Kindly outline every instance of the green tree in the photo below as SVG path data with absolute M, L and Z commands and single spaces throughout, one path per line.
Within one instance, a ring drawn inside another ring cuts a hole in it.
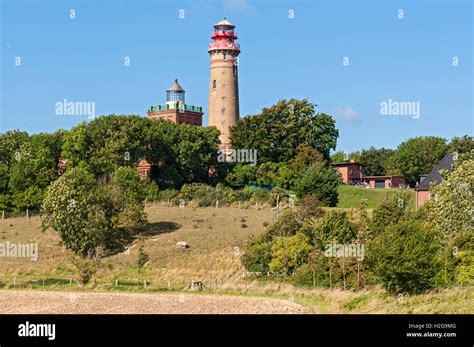
M 373 216 L 369 223 L 370 236 L 378 235 L 380 233 L 387 227 L 396 224 L 409 215 L 409 197 L 408 192 L 402 191 L 397 191 L 397 193 L 385 199 L 373 212 Z
M 267 240 L 262 235 L 257 237 L 253 238 L 249 241 L 249 244 L 245 252 L 241 257 L 241 261 L 243 265 L 248 271 L 253 272 L 266 273 L 270 270 L 269 266 L 272 256 L 271 254 L 272 250 L 272 246 L 271 242 Z
M 184 124 L 179 125 L 163 120 L 154 120 L 149 126 L 146 136 L 147 148 L 147 160 L 152 163 L 158 163 L 152 175 L 162 186 L 178 188 L 184 183 L 199 182 L 211 183 L 212 179 L 209 173 L 211 169 L 215 172 L 217 179 L 223 179 L 223 175 L 225 164 L 218 163 L 217 158 L 219 139 L 218 141 L 219 131 L 214 127 L 197 127 Z
M 365 167 L 364 173 L 367 176 L 387 175 L 387 165 L 390 158 L 394 151 L 390 149 L 370 147 L 368 150 L 363 149 L 360 155 L 360 161 Z
M 98 183 L 93 174 L 82 168 L 70 168 L 48 188 L 47 195 L 43 202 L 42 225 L 43 230 L 51 228 L 57 232 L 66 248 L 83 257 L 99 257 L 105 255 L 108 251 L 120 247 L 120 242 L 129 237 L 132 230 L 143 223 L 145 217 L 142 197 L 134 191 L 133 185 L 123 184 L 118 177 L 117 180 L 102 178 Z
M 291 274 L 298 268 L 306 263 L 309 255 L 312 251 L 312 247 L 309 238 L 304 234 L 298 231 L 296 234 L 290 237 L 278 237 L 273 241 L 271 255 L 272 253 L 272 259 L 269 264 L 270 271 L 273 271 L 287 274 Z
M 337 151 L 331 155 L 331 162 L 334 163 L 340 163 L 352 161 L 359 162 L 361 161 L 361 152 L 359 151 L 350 152 L 342 151 Z
M 401 175 L 405 177 L 410 184 L 415 184 L 419 179 L 420 175 L 429 173 L 433 167 L 438 164 L 441 159 L 447 154 L 449 148 L 448 147 L 445 139 L 433 136 L 422 136 L 409 139 L 399 145 L 394 153 L 390 158 L 388 165 L 388 175 Z
M 338 136 L 338 131 L 335 127 L 335 122 L 331 116 L 324 114 L 315 114 L 315 105 L 310 103 L 306 100 L 289 99 L 291 100 L 281 100 L 269 108 L 264 108 L 260 114 L 241 118 L 237 125 L 231 129 L 231 140 L 234 148 L 247 149 L 253 148 L 257 150 L 259 162 L 265 162 L 286 163 L 296 155 L 301 145 L 305 145 L 318 151 L 328 160 L 330 150 L 335 148 Z
M 25 144 L 29 137 L 27 133 L 21 131 L 15 130 L 17 131 L 9 131 L 5 133 L 0 134 L 0 194 L 5 194 L 10 192 L 10 179 L 11 171 L 13 164 L 21 158 L 25 154 L 21 150 L 21 146 Z
M 431 193 L 435 198 L 430 203 L 428 207 L 428 213 L 435 226 L 439 229 L 445 243 L 447 244 L 457 235 L 473 230 L 473 224 L 474 198 L 474 149 L 469 155 L 461 156 L 456 164 L 454 169 L 451 173 L 443 172 L 444 180 L 433 188 Z
M 340 180 L 337 172 L 334 168 L 328 167 L 322 164 L 317 164 L 309 167 L 296 182 L 295 185 L 294 190 L 298 197 L 302 197 L 311 194 L 317 197 L 320 202 L 327 206 L 336 206 L 338 199 L 338 193 L 337 188 Z
M 422 222 L 409 220 L 405 220 L 388 227 L 373 240 L 367 247 L 366 262 L 371 271 L 379 278 L 383 285 L 389 292 L 394 293 L 404 292 L 411 293 L 418 293 L 429 289 L 435 286 L 439 283 L 440 266 L 439 255 L 440 246 L 436 231 L 428 225 Z
M 465 135 L 461 137 L 453 137 L 450 142 L 449 145 L 449 152 L 468 153 L 473 150 L 474 150 L 474 140 L 473 136 Z
M 357 237 L 357 230 L 356 228 L 349 219 L 345 211 L 332 211 L 328 213 L 314 224 L 314 234 L 319 244 L 323 247 L 334 242 L 342 244 L 349 243 Z
M 123 166 L 136 167 L 142 157 L 143 158 L 149 149 L 145 134 L 146 134 L 151 121 L 143 117 L 131 115 L 111 115 L 99 117 L 88 123 L 84 122 L 77 126 L 71 129 L 70 133 L 66 136 L 63 152 L 63 156 L 68 162 L 68 166 L 73 167 L 81 166 L 89 169 L 96 177 L 114 172 L 118 168 Z

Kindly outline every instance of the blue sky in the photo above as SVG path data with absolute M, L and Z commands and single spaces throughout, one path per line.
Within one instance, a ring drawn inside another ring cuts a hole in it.
M 340 135 L 337 149 L 351 151 L 372 146 L 393 148 L 407 138 L 422 135 L 434 135 L 449 138 L 473 133 L 473 6 L 470 0 L 398 1 L 313 0 L 299 1 L 254 1 L 248 0 L 196 1 L 47 1 L 1 0 L 1 100 L 0 131 L 19 129 L 33 133 L 66 129 L 87 120 L 87 116 L 59 116 L 55 114 L 55 103 L 62 100 L 95 102 L 96 114 L 137 114 L 145 116 L 148 105 L 165 103 L 165 90 L 176 77 L 186 90 L 186 103 L 207 108 L 209 77 L 209 57 L 207 51 L 213 24 L 221 19 L 225 11 L 229 20 L 235 24 L 240 43 L 239 78 L 241 117 L 253 114 L 283 98 L 306 98 L 318 105 L 317 110 L 334 116 Z M 420 103 L 420 118 L 402 115 L 381 115 L 380 103 L 388 100 Z M 124 66 L 124 57 L 130 57 L 130 66 Z M 16 57 L 21 57 L 21 66 L 15 66 Z M 71 9 L 75 10 L 75 19 L 69 19 Z M 179 18 L 180 10 L 184 10 L 184 19 Z M 349 58 L 349 65 L 344 65 L 344 57 Z

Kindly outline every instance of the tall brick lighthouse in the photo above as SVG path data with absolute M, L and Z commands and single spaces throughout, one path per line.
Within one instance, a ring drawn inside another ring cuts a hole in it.
M 231 148 L 229 127 L 235 126 L 239 118 L 238 74 L 238 56 L 240 52 L 240 45 L 234 42 L 238 38 L 234 31 L 235 26 L 225 18 L 213 26 L 215 30 L 211 37 L 214 41 L 207 47 L 211 58 L 210 69 L 209 104 L 208 107 L 208 126 L 215 126 L 220 130 L 221 134 L 219 138 L 221 143 L 220 148 L 226 150 Z

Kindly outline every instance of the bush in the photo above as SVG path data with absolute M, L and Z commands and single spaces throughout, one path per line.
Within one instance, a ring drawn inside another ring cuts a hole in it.
M 335 169 L 326 166 L 322 164 L 316 164 L 309 167 L 296 182 L 294 189 L 298 197 L 302 197 L 311 194 L 315 195 L 321 203 L 327 206 L 336 206 L 338 199 L 338 193 L 337 189 L 339 182 L 339 177 Z
M 438 257 L 439 245 L 439 240 L 436 231 L 421 222 L 409 220 L 405 220 L 388 227 L 382 232 L 368 245 L 366 258 L 368 266 L 381 281 L 384 287 L 391 293 L 405 292 L 410 293 L 418 293 L 433 287 L 438 283 L 440 271 L 440 266 Z
M 447 248 L 445 254 L 445 259 L 446 265 L 445 270 L 446 272 L 445 277 L 448 283 L 463 285 L 464 284 L 474 284 L 474 234 L 469 231 L 457 236 L 450 244 Z
M 179 196 L 179 192 L 175 189 L 166 189 L 160 192 L 159 193 L 159 200 L 162 201 L 166 202 L 170 201 L 171 204 L 177 204 L 179 199 L 178 196 Z
M 303 228 L 303 220 L 299 216 L 297 209 L 285 209 L 279 217 L 276 222 L 271 225 L 263 236 L 268 240 L 272 240 L 277 237 L 287 237 L 295 235 L 299 231 Z
M 255 182 L 256 178 L 256 166 L 249 165 L 243 164 L 237 164 L 227 176 L 225 180 L 226 183 L 233 187 L 238 187 L 250 184 Z
M 267 190 L 258 188 L 253 190 L 252 198 L 251 199 L 251 203 L 255 203 L 257 202 L 261 203 L 266 202 L 270 200 L 270 192 Z
M 315 235 L 321 244 L 323 246 L 335 242 L 341 244 L 345 244 L 349 243 L 356 238 L 357 231 L 355 227 L 349 219 L 346 212 L 342 211 L 331 211 L 319 220 L 315 225 Z
M 373 237 L 374 237 L 384 230 L 389 226 L 396 224 L 404 218 L 408 216 L 408 204 L 409 198 L 406 192 L 401 191 L 391 197 L 386 199 L 374 210 L 372 219 L 370 222 L 370 230 Z M 422 217 L 422 211 L 416 213 L 416 218 Z
M 277 237 L 272 243 L 272 249 L 271 251 L 272 259 L 269 264 L 269 267 L 271 271 L 287 274 L 292 274 L 296 269 L 305 264 L 312 249 L 309 238 L 300 231 L 293 236 L 289 237 Z
M 181 189 L 179 196 L 183 199 L 187 201 L 193 200 L 197 203 L 199 207 L 204 207 L 215 206 L 217 201 L 219 202 L 219 206 L 226 206 L 234 200 L 233 192 L 231 188 L 223 186 L 222 184 L 219 184 L 215 187 L 203 184 L 197 183 L 191 184 L 185 184 Z
M 460 155 L 455 164 L 455 168 L 450 174 L 444 173 L 444 180 L 439 184 L 434 187 L 432 193 L 437 198 L 429 203 L 428 211 L 431 218 L 434 223 L 439 229 L 443 237 L 443 241 L 446 245 L 457 236 L 465 232 L 472 232 L 473 228 L 473 218 L 472 213 L 474 210 L 474 149 L 472 152 Z
M 13 205 L 16 212 L 23 211 L 23 213 L 26 209 L 33 210 L 39 210 L 41 206 L 45 194 L 45 190 L 34 186 L 30 186 L 25 190 L 18 193 L 11 194 L 11 204 Z
M 245 253 L 241 256 L 241 261 L 243 265 L 247 270 L 247 271 L 265 273 L 269 272 L 269 264 L 271 260 L 272 244 L 264 238 L 262 236 L 251 239 Z
M 234 201 L 249 201 L 252 199 L 253 193 L 254 192 L 253 189 L 247 186 L 242 189 L 236 190 L 233 193 Z
M 145 199 L 147 201 L 152 202 L 160 200 L 160 194 L 158 185 L 153 181 L 146 181 L 144 185 Z
M 314 283 L 315 287 L 329 287 L 329 275 L 327 267 L 327 259 L 321 254 L 319 254 L 320 261 L 317 265 L 305 264 L 298 268 L 294 273 L 292 277 L 292 281 L 295 285 L 305 287 L 312 287 Z
M 282 204 L 287 202 L 288 198 L 288 192 L 284 189 L 277 187 L 276 187 L 272 189 L 270 199 L 270 203 L 272 207 L 276 206 L 277 204 L 277 202 Z

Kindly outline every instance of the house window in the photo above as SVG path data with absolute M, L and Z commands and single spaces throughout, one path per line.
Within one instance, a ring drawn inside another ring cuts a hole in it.
M 213 87 L 211 88 L 216 89 L 216 80 L 213 80 Z

